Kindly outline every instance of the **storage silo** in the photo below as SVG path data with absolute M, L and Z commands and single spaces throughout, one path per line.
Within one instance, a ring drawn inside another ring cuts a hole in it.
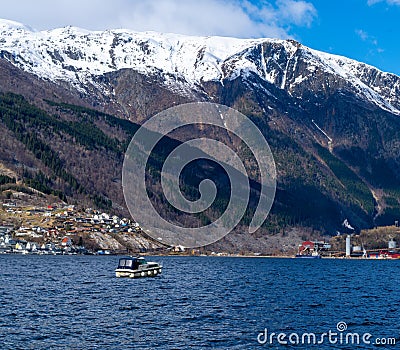
M 351 236 L 349 235 L 347 235 L 346 240 L 346 256 L 349 257 L 350 257 L 351 253 Z

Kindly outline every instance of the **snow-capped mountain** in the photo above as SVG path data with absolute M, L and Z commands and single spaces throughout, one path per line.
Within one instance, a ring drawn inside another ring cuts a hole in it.
M 108 94 L 115 93 L 110 87 L 100 83 L 98 78 L 106 74 L 124 69 L 131 69 L 145 75 L 162 75 L 164 84 L 174 90 L 183 93 L 193 90 L 201 90 L 201 86 L 206 82 L 221 82 L 254 74 L 281 89 L 285 90 L 293 97 L 302 98 L 311 91 L 316 94 L 341 89 L 350 89 L 361 98 L 395 114 L 400 114 L 400 78 L 393 74 L 383 72 L 369 65 L 345 58 L 313 50 L 291 40 L 261 39 L 240 39 L 220 37 L 198 37 L 150 32 L 141 33 L 125 30 L 89 31 L 73 27 L 68 27 L 46 31 L 35 31 L 26 25 L 6 20 L 0 20 L 0 57 L 5 58 L 14 65 L 41 78 L 56 82 L 68 82 L 83 93 L 89 84 Z
M 198 37 L 150 32 L 141 33 L 125 30 L 91 31 L 70 27 L 38 32 L 17 22 L 0 20 L 0 133 L 2 137 L 0 152 L 0 165 L 10 169 L 27 183 L 45 182 L 47 192 L 64 194 L 73 200 L 100 207 L 106 205 L 123 211 L 124 204 L 120 181 L 124 147 L 139 124 L 164 109 L 182 103 L 197 101 L 210 101 L 227 105 L 244 113 L 256 123 L 268 140 L 277 164 L 278 188 L 271 229 L 277 234 L 286 225 L 311 227 L 328 234 L 340 230 L 346 218 L 355 229 L 381 224 L 388 225 L 400 219 L 400 78 L 360 62 L 310 49 L 293 40 L 259 39 L 241 39 L 217 37 Z M 201 130 L 201 136 L 217 137 L 229 143 L 231 139 L 222 132 Z M 196 136 L 178 132 L 173 137 L 177 139 Z M 258 251 L 259 240 L 255 239 L 253 248 Z M 159 195 L 156 185 L 155 198 Z

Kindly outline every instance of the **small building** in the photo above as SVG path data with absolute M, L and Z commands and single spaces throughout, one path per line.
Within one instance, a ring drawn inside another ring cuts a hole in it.
M 71 237 L 64 237 L 61 242 L 61 244 L 63 247 L 67 247 L 68 245 L 68 247 L 72 246 L 72 242 L 70 238 Z

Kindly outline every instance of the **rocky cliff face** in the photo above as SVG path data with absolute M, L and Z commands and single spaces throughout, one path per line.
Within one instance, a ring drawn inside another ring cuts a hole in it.
M 28 133 L 33 133 L 64 161 L 63 167 L 81 183 L 85 191 L 70 190 L 70 198 L 90 197 L 100 193 L 120 211 L 124 204 L 115 179 L 122 162 L 123 145 L 129 140 L 133 126 L 116 120 L 126 119 L 138 124 L 167 107 L 191 101 L 210 101 L 232 106 L 250 117 L 260 128 L 270 143 L 278 168 L 278 191 L 269 226 L 260 234 L 281 233 L 288 226 L 307 227 L 334 234 L 346 217 L 358 228 L 390 223 L 400 215 L 400 78 L 360 62 L 310 49 L 297 42 L 268 39 L 247 40 L 213 37 L 196 37 L 148 32 L 140 33 L 120 30 L 93 32 L 71 27 L 41 32 L 36 32 L 18 23 L 1 20 L 0 25 L 0 91 L 21 94 L 27 98 L 25 102 L 64 122 L 60 136 L 46 137 L 46 131 L 34 123 L 26 124 L 26 119 L 19 120 Z M 54 170 L 38 158 L 11 126 L 6 123 L 3 108 L 1 127 L 21 143 L 21 160 L 2 159 L 8 167 L 17 169 L 28 158 L 32 158 L 33 169 L 46 171 L 50 179 Z M 81 123 L 91 124 L 92 145 L 78 139 L 67 123 Z M 117 116 L 111 123 L 108 116 L 64 104 L 81 106 Z M 85 160 L 88 154 L 107 165 L 102 169 Z M 108 137 L 93 138 L 93 127 L 99 130 Z M 69 179 L 52 183 L 63 191 Z M 8 107 L 17 111 L 20 101 Z M 90 177 L 91 166 L 96 173 L 94 181 Z M 4 147 L 11 150 L 11 143 L 7 141 Z M 115 137 L 120 146 L 112 144 Z

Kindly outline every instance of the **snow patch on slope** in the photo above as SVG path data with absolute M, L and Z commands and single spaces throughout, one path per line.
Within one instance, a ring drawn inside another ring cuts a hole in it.
M 373 67 L 342 56 L 334 55 L 310 49 L 309 49 L 315 56 L 319 57 L 324 64 L 326 68 L 330 70 L 332 74 L 338 75 L 351 83 L 357 89 L 358 93 L 366 98 L 371 102 L 376 104 L 383 109 L 392 113 L 400 114 L 400 111 L 391 104 L 390 100 L 386 99 L 380 95 L 381 90 L 381 86 L 368 86 L 363 80 L 363 74 L 369 71 L 373 71 L 377 72 L 381 75 L 390 75 L 397 78 L 394 74 L 386 73 L 380 71 Z

